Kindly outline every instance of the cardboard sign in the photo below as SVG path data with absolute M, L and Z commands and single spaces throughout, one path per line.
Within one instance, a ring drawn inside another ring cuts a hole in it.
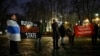
M 77 26 L 79 25 L 75 26 L 74 30 L 75 34 L 75 36 L 92 36 L 94 32 L 94 30 L 93 32 L 94 28 L 92 24 L 91 25 L 81 26 Z

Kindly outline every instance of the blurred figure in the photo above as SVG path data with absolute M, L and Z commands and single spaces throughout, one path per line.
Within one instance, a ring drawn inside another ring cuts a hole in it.
M 92 44 L 95 45 L 97 44 L 97 40 L 98 34 L 98 25 L 95 23 L 93 23 L 94 29 L 94 34 L 92 36 Z
M 98 28 L 98 35 L 100 41 L 100 25 Z
M 69 39 L 69 43 L 71 47 L 73 46 L 74 42 L 74 35 L 73 31 L 69 28 L 67 28 L 66 31 L 66 35 L 67 35 Z
M 61 45 L 64 45 L 64 43 L 65 31 L 64 23 L 62 23 L 62 24 L 59 28 L 59 30 L 61 38 Z
M 54 49 L 59 49 L 58 42 L 59 36 L 59 32 L 58 25 L 55 19 L 54 19 L 52 24 L 53 36 L 53 45 Z
M 41 40 L 43 33 L 43 27 L 44 29 L 42 22 L 43 21 L 39 21 L 38 23 L 39 31 L 37 34 L 36 43 L 36 47 L 39 49 L 37 50 L 41 50 Z
M 7 33 L 10 40 L 10 55 L 19 55 L 18 46 L 18 42 L 21 41 L 20 32 L 20 28 L 17 22 L 16 23 L 17 19 L 17 18 L 15 14 L 13 14 L 11 15 L 9 20 L 7 20 Z

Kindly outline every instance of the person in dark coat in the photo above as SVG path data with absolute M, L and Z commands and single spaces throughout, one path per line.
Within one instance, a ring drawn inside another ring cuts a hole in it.
M 93 23 L 94 29 L 94 34 L 92 36 L 92 44 L 95 45 L 97 44 L 97 40 L 98 34 L 98 25 L 95 23 Z
M 64 45 L 64 43 L 65 31 L 64 23 L 62 23 L 62 24 L 59 28 L 59 30 L 61 38 L 61 45 Z
M 98 28 L 98 35 L 100 41 L 100 25 Z
M 39 32 L 37 33 L 36 44 L 36 48 L 38 48 L 38 50 L 41 50 L 41 40 L 43 33 L 43 25 L 42 21 L 40 21 L 38 22 Z
M 59 49 L 58 44 L 59 34 L 58 25 L 56 21 L 57 20 L 53 20 L 52 26 L 53 36 L 53 45 L 54 49 Z

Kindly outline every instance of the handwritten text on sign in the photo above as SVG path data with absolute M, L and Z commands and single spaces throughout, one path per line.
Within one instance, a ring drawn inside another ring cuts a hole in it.
M 92 36 L 93 32 L 93 25 L 89 25 L 85 26 L 75 26 L 75 36 Z

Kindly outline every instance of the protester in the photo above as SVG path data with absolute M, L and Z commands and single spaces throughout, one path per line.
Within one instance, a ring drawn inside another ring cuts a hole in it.
M 95 45 L 97 44 L 97 40 L 98 34 L 98 25 L 95 23 L 93 23 L 94 29 L 94 34 L 92 36 L 92 44 Z
M 18 46 L 18 42 L 21 41 L 20 32 L 20 28 L 17 22 L 17 19 L 16 14 L 13 14 L 11 15 L 9 20 L 7 20 L 7 33 L 10 40 L 10 55 L 19 55 Z
M 59 30 L 61 38 L 61 45 L 64 45 L 64 43 L 65 31 L 64 23 L 62 23 L 62 24 L 59 28 Z
M 98 35 L 100 41 L 100 25 L 98 28 Z
M 59 37 L 59 32 L 58 25 L 55 19 L 54 19 L 52 24 L 53 36 L 53 45 L 54 49 L 59 49 L 58 43 Z
M 74 35 L 73 31 L 69 28 L 67 28 L 66 31 L 66 35 L 67 35 L 69 39 L 69 43 L 71 47 L 73 46 L 74 42 Z
M 44 31 L 43 30 L 44 27 L 43 26 L 42 21 L 40 21 L 38 22 L 39 32 L 37 34 L 36 43 L 36 47 L 39 49 L 37 50 L 41 50 L 41 39 Z

